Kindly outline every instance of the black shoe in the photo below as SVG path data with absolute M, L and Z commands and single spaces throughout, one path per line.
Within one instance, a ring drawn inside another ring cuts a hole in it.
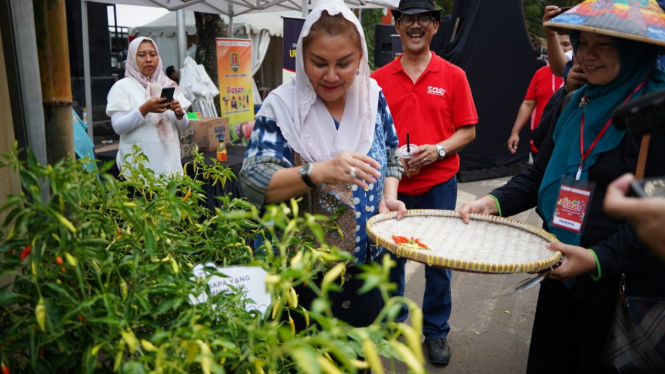
M 436 339 L 429 339 L 425 340 L 425 344 L 428 352 L 429 362 L 433 364 L 443 365 L 447 365 L 450 361 L 451 353 L 449 346 L 445 338 L 438 338 Z

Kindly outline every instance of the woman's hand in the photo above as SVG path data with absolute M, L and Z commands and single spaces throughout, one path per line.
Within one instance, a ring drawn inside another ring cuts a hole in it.
M 177 120 L 181 120 L 183 117 L 185 113 L 180 104 L 176 99 L 173 99 L 171 103 L 170 108 L 174 113 L 175 115 Z
M 573 58 L 574 64 L 571 68 L 568 75 L 566 82 L 566 92 L 570 93 L 575 91 L 587 83 L 586 75 L 582 69 L 582 68 L 577 62 L 577 58 Z
M 149 113 L 163 113 L 169 109 L 170 103 L 166 102 L 162 102 L 164 98 L 159 97 L 155 97 L 148 100 L 142 105 L 138 108 L 144 117 Z
M 492 214 L 498 214 L 498 208 L 495 201 L 491 196 L 485 196 L 481 198 L 470 202 L 465 204 L 461 207 L 458 210 L 464 223 L 467 224 L 470 222 L 469 213 Z
M 316 163 L 312 171 L 311 176 L 312 181 L 316 184 L 322 183 L 336 185 L 346 183 L 352 183 L 357 185 L 362 188 L 369 188 L 366 182 L 375 183 L 381 175 L 377 169 L 381 166 L 377 161 L 366 155 L 355 152 L 345 152 L 330 160 Z
M 381 213 L 385 213 L 395 211 L 397 212 L 396 217 L 399 220 L 406 214 L 407 210 L 405 205 L 402 201 L 392 198 L 385 198 L 380 201 L 378 212 Z
M 597 269 L 596 259 L 593 253 L 587 249 L 577 246 L 569 245 L 559 242 L 546 244 L 546 248 L 552 251 L 559 251 L 563 254 L 564 259 L 561 265 L 547 274 L 547 278 L 556 280 L 565 281 L 581 275 L 590 273 Z

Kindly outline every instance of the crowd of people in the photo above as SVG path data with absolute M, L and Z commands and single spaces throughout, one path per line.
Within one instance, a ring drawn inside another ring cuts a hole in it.
M 478 116 L 465 72 L 432 52 L 429 44 L 440 25 L 441 13 L 432 0 L 402 0 L 392 12 L 404 52 L 392 62 L 371 73 L 366 42 L 359 20 L 341 0 L 319 1 L 307 17 L 297 43 L 296 77 L 271 92 L 258 112 L 239 178 L 246 198 L 258 208 L 303 196 L 301 204 L 306 212 L 336 216 L 339 232 L 326 233 L 326 242 L 352 254 L 343 290 L 332 294 L 334 316 L 354 326 L 367 326 L 375 320 L 384 302 L 378 290 L 358 294 L 363 282 L 355 277 L 357 265 L 376 261 L 388 252 L 372 243 L 364 229 L 368 220 L 378 213 L 397 212 L 398 220 L 410 209 L 456 209 L 459 152 L 475 138 Z M 659 48 L 648 40 L 636 41 L 598 31 L 546 27 L 551 64 L 535 72 L 508 140 L 508 151 L 516 153 L 520 130 L 531 118 L 533 163 L 501 187 L 459 209 L 463 222 L 469 222 L 469 213 L 509 216 L 536 207 L 544 228 L 560 240 L 547 248 L 563 253 L 562 264 L 548 273 L 540 288 L 530 346 L 527 373 L 606 373 L 600 358 L 614 315 L 621 274 L 626 276 L 625 292 L 652 297 L 665 296 L 665 264 L 655 256 L 665 257 L 665 201 L 654 198 L 640 199 L 625 197 L 634 172 L 645 178 L 665 175 L 665 134 L 654 134 L 646 151 L 642 135 L 612 127 L 611 112 L 625 102 L 665 88 L 665 73 L 656 68 Z M 155 42 L 139 37 L 130 44 L 126 78 L 117 82 L 109 92 L 107 112 L 120 139 L 117 163 L 122 166 L 134 143 L 149 157 L 148 167 L 158 174 L 180 173 L 181 169 L 177 131 L 187 127 L 186 108 L 190 105 L 178 89 L 176 69 L 164 74 Z M 452 304 L 450 270 L 427 265 L 423 304 L 423 333 L 430 363 L 446 365 L 452 357 L 447 341 Z M 566 228 L 556 206 L 565 187 L 580 191 L 585 206 L 579 215 L 580 225 Z M 389 253 L 395 264 L 389 279 L 397 285 L 394 295 L 405 296 L 405 259 Z M 303 285 L 296 289 L 302 306 L 308 308 L 316 295 Z M 543 20 L 546 25 L 563 11 L 556 6 L 547 6 Z M 175 87 L 174 100 L 165 103 L 159 95 L 162 87 Z M 399 148 L 408 142 L 413 146 L 411 158 L 401 157 Z M 406 321 L 409 310 L 404 306 L 395 320 Z M 648 162 L 638 162 L 641 152 Z

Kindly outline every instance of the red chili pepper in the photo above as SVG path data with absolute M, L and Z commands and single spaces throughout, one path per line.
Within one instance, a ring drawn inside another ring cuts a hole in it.
M 415 239 L 415 242 L 420 246 L 424 248 L 428 248 L 428 246 L 420 241 L 419 239 Z
M 403 244 L 408 242 L 408 238 L 407 238 L 403 236 L 399 236 L 393 235 L 393 239 L 396 244 Z
M 1 367 L 2 373 L 3 374 L 11 374 L 10 369 L 3 363 Z
M 58 265 L 62 265 L 63 263 L 63 259 L 59 256 L 56 257 L 56 262 Z
M 24 259 L 30 254 L 31 250 L 31 245 L 27 245 L 23 250 L 20 255 L 20 258 L 23 259 Z
M 76 316 L 81 322 L 85 323 L 85 318 L 82 316 L 77 314 Z
M 66 273 L 66 270 L 63 266 L 61 269 L 60 267 L 61 272 Z
M 40 357 L 44 357 L 45 353 L 45 352 L 44 348 L 40 348 L 40 349 L 39 353 Z

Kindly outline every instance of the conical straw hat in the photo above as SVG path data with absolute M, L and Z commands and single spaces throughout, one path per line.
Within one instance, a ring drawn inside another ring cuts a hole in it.
M 559 29 L 587 31 L 605 35 L 629 39 L 651 44 L 665 46 L 665 12 L 658 4 L 656 0 L 588 0 L 557 16 L 550 21 L 545 23 L 544 26 Z

